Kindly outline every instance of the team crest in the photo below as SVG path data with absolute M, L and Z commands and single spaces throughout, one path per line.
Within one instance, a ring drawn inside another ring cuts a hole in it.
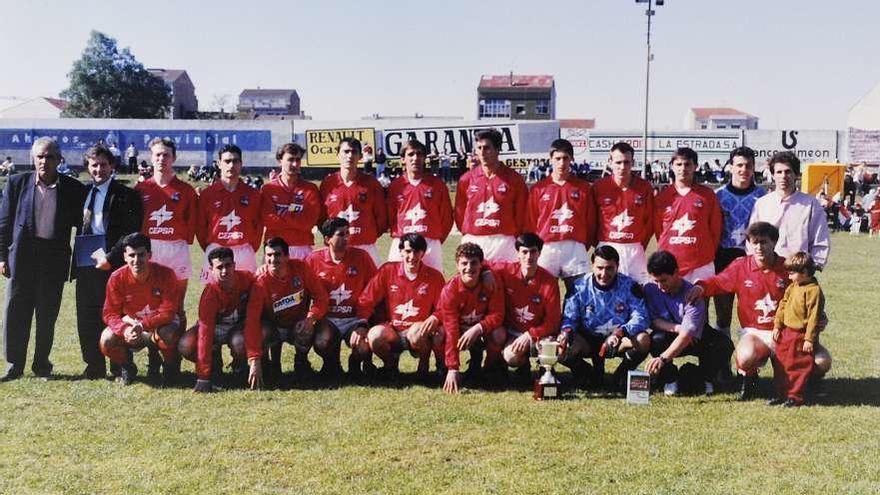
M 160 297 L 162 292 L 161 288 L 157 287 L 152 288 L 152 292 L 153 296 Z
M 603 205 L 606 206 L 610 206 L 612 203 L 612 199 L 609 197 L 605 197 L 601 199 Z
M 540 199 L 540 201 L 548 201 L 550 200 L 550 196 L 549 193 L 543 193 Z
M 404 195 L 402 194 L 398 194 L 397 199 L 398 202 L 403 202 L 404 200 Z
M 278 196 L 273 194 L 271 197 L 272 201 L 277 203 L 279 200 L 278 201 Z
M 294 194 L 294 201 L 297 202 L 302 202 L 304 199 L 304 195 L 302 191 L 296 191 Z
M 399 286 L 395 284 L 391 284 L 389 287 L 389 291 L 392 292 L 398 292 L 399 288 Z
M 468 194 L 473 194 L 479 191 L 477 186 L 472 184 L 468 188 Z
M 358 193 L 358 198 L 361 203 L 365 203 L 367 200 L 367 193 L 363 191 L 362 191 Z
M 488 296 L 484 293 L 480 293 L 478 297 L 478 300 L 481 302 L 485 302 L 488 300 Z
M 624 313 L 626 309 L 624 304 L 619 302 L 615 306 L 615 312 L 618 313 Z
M 213 204 L 215 209 L 219 209 L 222 203 L 221 201 L 214 201 L 214 203 Z
M 422 284 L 418 287 L 417 291 L 417 295 L 427 295 L 428 291 L 428 288 L 426 284 Z
M 244 196 L 240 197 L 240 204 L 243 206 L 248 206 L 249 204 L 249 197 L 247 196 Z
M 645 199 L 643 195 L 636 195 L 634 198 L 634 204 L 637 205 L 643 205 L 645 201 Z
M 575 200 L 579 199 L 580 197 L 580 191 L 576 190 L 575 190 L 571 192 L 570 197 Z
M 356 267 L 352 266 L 349 266 L 347 270 L 347 274 L 352 277 L 354 277 L 358 275 L 358 271 Z
M 294 288 L 298 288 L 302 286 L 302 281 L 301 277 L 297 276 L 293 276 L 291 281 L 292 285 Z
M 701 198 L 700 200 L 699 198 L 694 201 L 694 206 L 697 208 L 703 208 L 704 204 L 704 203 Z
M 425 191 L 423 195 L 425 199 L 432 199 L 433 195 L 433 191 L 430 189 L 429 189 Z
M 170 199 L 175 202 L 179 202 L 181 200 L 181 196 L 179 192 L 175 191 L 171 193 Z M 145 197 L 144 200 L 145 201 L 149 198 Z
M 507 188 L 506 184 L 501 184 L 497 187 L 497 191 L 500 193 L 506 193 L 508 188 Z
M 541 296 L 538 294 L 534 294 L 531 298 L 532 303 L 536 304 L 540 304 L 541 302 Z
M 591 304 L 589 304 L 584 307 L 585 314 L 593 314 L 594 312 L 594 306 Z
M 743 282 L 743 286 L 746 288 L 751 288 L 754 286 L 754 282 L 752 280 L 748 279 Z
M 148 202 L 151 196 L 148 194 L 143 194 L 142 197 L 142 199 L 144 203 Z
M 785 282 L 783 279 L 779 278 L 776 279 L 776 284 L 777 288 L 782 289 L 784 289 L 786 286 Z
M 334 202 L 338 199 L 336 194 L 330 194 L 327 198 L 327 202 Z

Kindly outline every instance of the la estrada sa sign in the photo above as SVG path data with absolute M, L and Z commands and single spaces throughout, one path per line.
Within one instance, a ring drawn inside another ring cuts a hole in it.
M 375 149 L 375 128 L 341 128 L 339 129 L 312 129 L 305 131 L 307 147 L 307 159 L 308 165 L 338 165 L 338 145 L 343 138 L 353 137 L 359 140 L 363 147 L 369 146 Z
M 398 157 L 404 144 L 410 140 L 417 140 L 424 143 L 429 153 L 446 154 L 456 153 L 460 155 L 472 153 L 474 149 L 474 137 L 480 130 L 494 129 L 500 132 L 502 137 L 500 155 L 514 155 L 519 153 L 520 145 L 518 128 L 516 124 L 507 124 L 503 125 L 465 126 L 385 129 L 383 136 L 384 149 L 387 156 Z

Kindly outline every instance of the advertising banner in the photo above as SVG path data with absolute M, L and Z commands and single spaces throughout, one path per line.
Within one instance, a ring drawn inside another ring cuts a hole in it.
M 756 164 L 758 169 L 762 169 L 767 160 L 777 152 L 788 151 L 794 152 L 802 162 L 833 162 L 838 160 L 837 139 L 837 131 L 831 130 L 745 130 L 744 145 L 753 149 L 756 153 Z
M 57 141 L 63 150 L 84 150 L 102 140 L 108 145 L 114 142 L 120 149 L 124 149 L 132 142 L 137 148 L 143 150 L 151 139 L 158 137 L 171 139 L 176 142 L 178 151 L 215 151 L 227 144 L 234 144 L 243 150 L 253 152 L 272 151 L 272 139 L 271 132 L 267 130 L 216 130 L 194 129 L 69 129 L 5 128 L 0 130 L 0 149 L 9 150 L 29 150 L 34 140 L 43 137 L 50 137 Z
M 412 128 L 393 128 L 385 129 L 383 133 L 383 142 L 386 155 L 390 157 L 398 157 L 403 146 L 409 139 L 416 139 L 426 145 L 429 154 L 434 153 L 441 154 L 468 154 L 474 152 L 474 136 L 478 131 L 492 128 L 498 130 L 502 136 L 500 155 L 517 155 L 521 153 L 521 147 L 519 137 L 519 130 L 516 124 L 488 124 L 476 126 L 455 126 Z
M 871 164 L 880 164 L 880 130 L 865 130 L 854 128 L 848 128 L 848 146 L 849 162 L 858 164 L 862 163 Z
M 305 131 L 307 158 L 307 165 L 312 166 L 338 165 L 337 150 L 338 144 L 343 138 L 353 137 L 359 140 L 363 147 L 369 146 L 375 150 L 375 128 L 368 128 L 311 129 Z

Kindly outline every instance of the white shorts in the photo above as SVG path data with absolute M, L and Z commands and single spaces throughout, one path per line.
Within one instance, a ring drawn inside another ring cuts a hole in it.
M 257 267 L 256 260 L 256 256 L 250 244 L 243 244 L 229 247 L 233 253 L 236 270 L 244 270 L 255 274 Z M 203 266 L 201 274 L 201 281 L 206 282 L 211 272 L 211 268 L 208 262 L 207 255 L 213 250 L 221 246 L 213 242 L 206 248 Z
M 626 243 L 604 242 L 598 243 L 598 246 L 608 245 L 614 248 L 618 253 L 620 260 L 618 268 L 618 272 L 627 275 L 643 285 L 651 280 L 647 270 L 647 260 L 644 248 L 641 243 Z
M 693 284 L 700 280 L 705 280 L 710 278 L 715 275 L 715 271 L 714 260 L 704 265 L 693 270 L 682 277 L 684 279 Z
M 351 247 L 353 247 L 361 249 L 367 252 L 373 260 L 376 266 L 379 267 L 381 263 L 378 251 L 375 244 L 371 244 L 367 245 L 355 245 Z
M 307 245 L 295 246 L 290 245 L 289 248 L 289 255 L 290 259 L 303 260 L 310 254 L 312 253 L 312 247 Z
M 461 244 L 469 242 L 479 245 L 483 251 L 485 260 L 497 262 L 517 261 L 517 255 L 514 236 L 506 235 L 478 235 L 464 234 L 461 239 Z
M 543 245 L 537 264 L 546 270 L 556 277 L 566 278 L 584 274 L 590 271 L 590 265 L 585 245 L 579 242 L 570 240 L 548 242 Z
M 769 349 L 770 353 L 767 358 L 761 361 L 758 365 L 759 368 L 765 365 L 770 356 L 775 356 L 776 343 L 772 338 L 772 331 L 768 330 L 762 330 L 749 327 L 744 328 L 739 328 L 738 333 L 740 340 L 746 335 L 752 335 L 759 340 Z
M 436 269 L 442 273 L 442 249 L 440 240 L 425 238 L 427 245 L 427 250 L 422 260 L 426 265 Z M 389 246 L 388 261 L 391 262 L 401 261 L 399 246 L 399 238 L 392 238 L 390 248 Z
M 182 240 L 169 241 L 165 240 L 155 240 L 151 239 L 151 261 L 167 267 L 173 270 L 178 280 L 188 280 L 192 273 L 192 264 L 189 251 L 189 245 L 186 241 Z

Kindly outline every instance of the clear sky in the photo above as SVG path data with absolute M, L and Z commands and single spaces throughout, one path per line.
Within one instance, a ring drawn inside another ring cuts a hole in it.
M 558 118 L 595 118 L 602 129 L 640 129 L 643 123 L 646 8 L 633 0 L 333 1 L 165 1 L 94 1 L 0 0 L 2 27 L 0 31 L 0 96 L 54 96 L 67 86 L 66 74 L 82 51 L 92 28 L 104 32 L 132 51 L 145 66 L 187 70 L 196 87 L 201 109 L 214 109 L 219 96 L 228 95 L 227 110 L 234 105 L 242 88 L 296 88 L 304 111 L 316 119 L 355 119 L 372 113 L 476 116 L 476 88 L 481 74 L 551 74 L 556 77 Z M 680 129 L 686 110 L 693 106 L 731 106 L 759 116 L 761 128 L 844 129 L 849 108 L 880 80 L 880 42 L 876 41 L 880 3 L 872 0 L 804 1 L 774 0 L 667 0 L 653 19 L 651 126 L 658 129 Z

